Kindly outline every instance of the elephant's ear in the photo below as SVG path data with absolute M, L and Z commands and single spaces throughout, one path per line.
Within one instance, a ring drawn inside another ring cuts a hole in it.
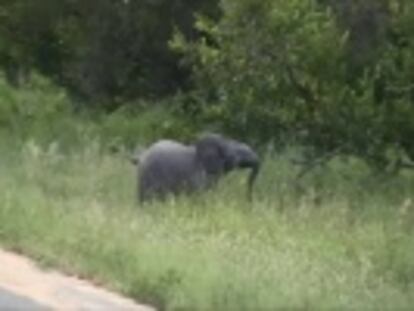
M 196 155 L 197 159 L 205 169 L 208 174 L 217 175 L 221 174 L 225 171 L 226 163 L 226 146 L 225 139 L 219 135 L 215 134 L 209 134 L 202 137 L 195 145 L 196 149 Z

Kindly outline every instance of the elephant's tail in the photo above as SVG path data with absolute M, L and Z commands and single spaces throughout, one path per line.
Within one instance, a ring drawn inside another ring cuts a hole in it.
M 142 163 L 144 153 L 146 149 L 143 147 L 137 147 L 132 155 L 131 155 L 129 159 L 132 164 L 137 166 L 141 163 Z
M 133 155 L 130 157 L 130 162 L 134 165 L 139 165 L 140 161 L 140 160 L 139 156 Z

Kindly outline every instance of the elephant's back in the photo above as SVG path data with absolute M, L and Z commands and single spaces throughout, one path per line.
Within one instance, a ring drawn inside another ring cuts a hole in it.
M 142 161 L 140 166 L 141 176 L 153 179 L 157 179 L 157 183 L 161 182 L 162 179 L 176 179 L 185 178 L 193 174 L 197 165 L 195 158 L 196 152 L 194 146 L 188 146 L 169 140 L 162 140 L 151 146 L 142 156 Z
M 183 144 L 170 140 L 162 140 L 155 143 L 151 146 L 142 154 L 140 158 L 140 162 L 144 168 L 152 163 L 156 163 L 160 162 L 163 163 L 167 163 L 172 161 L 176 162 L 182 158 L 191 156 L 195 151 L 192 146 L 187 146 Z

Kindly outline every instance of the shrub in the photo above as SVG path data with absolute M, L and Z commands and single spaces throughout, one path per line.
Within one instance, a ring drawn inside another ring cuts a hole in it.
M 330 1 L 286 1 L 222 0 L 223 19 L 216 23 L 202 16 L 198 18 L 197 27 L 205 36 L 195 43 L 187 41 L 178 32 L 171 43 L 172 48 L 183 55 L 186 65 L 193 67 L 196 89 L 183 106 L 184 115 L 196 116 L 200 122 L 214 123 L 227 132 L 261 142 L 272 142 L 277 145 L 293 140 L 309 147 L 313 155 L 339 152 L 355 155 L 382 169 L 402 161 L 406 156 L 413 157 L 413 145 L 409 138 L 413 135 L 412 118 L 414 113 L 412 88 L 414 56 L 412 31 L 414 16 L 414 6 L 408 1 L 383 1 L 380 6 L 376 1 L 363 2 L 354 0 L 345 1 L 349 8 L 350 24 L 343 23 L 343 7 L 332 5 Z M 357 33 L 364 24 L 373 26 L 365 29 L 364 37 L 376 36 L 364 51 L 364 57 L 354 57 L 363 38 L 358 37 Z

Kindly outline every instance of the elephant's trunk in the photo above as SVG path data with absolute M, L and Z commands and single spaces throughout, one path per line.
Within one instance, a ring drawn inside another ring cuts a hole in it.
M 240 158 L 239 157 L 238 167 L 243 168 L 250 169 L 251 171 L 249 176 L 247 180 L 247 197 L 250 202 L 253 197 L 253 186 L 259 172 L 260 168 L 260 161 L 259 157 L 251 148 L 244 144 L 239 150 L 239 154 Z
M 260 165 L 258 161 L 257 162 L 251 165 L 251 170 L 250 174 L 248 178 L 247 189 L 248 200 L 251 201 L 253 197 L 253 186 L 258 174 L 260 169 Z

